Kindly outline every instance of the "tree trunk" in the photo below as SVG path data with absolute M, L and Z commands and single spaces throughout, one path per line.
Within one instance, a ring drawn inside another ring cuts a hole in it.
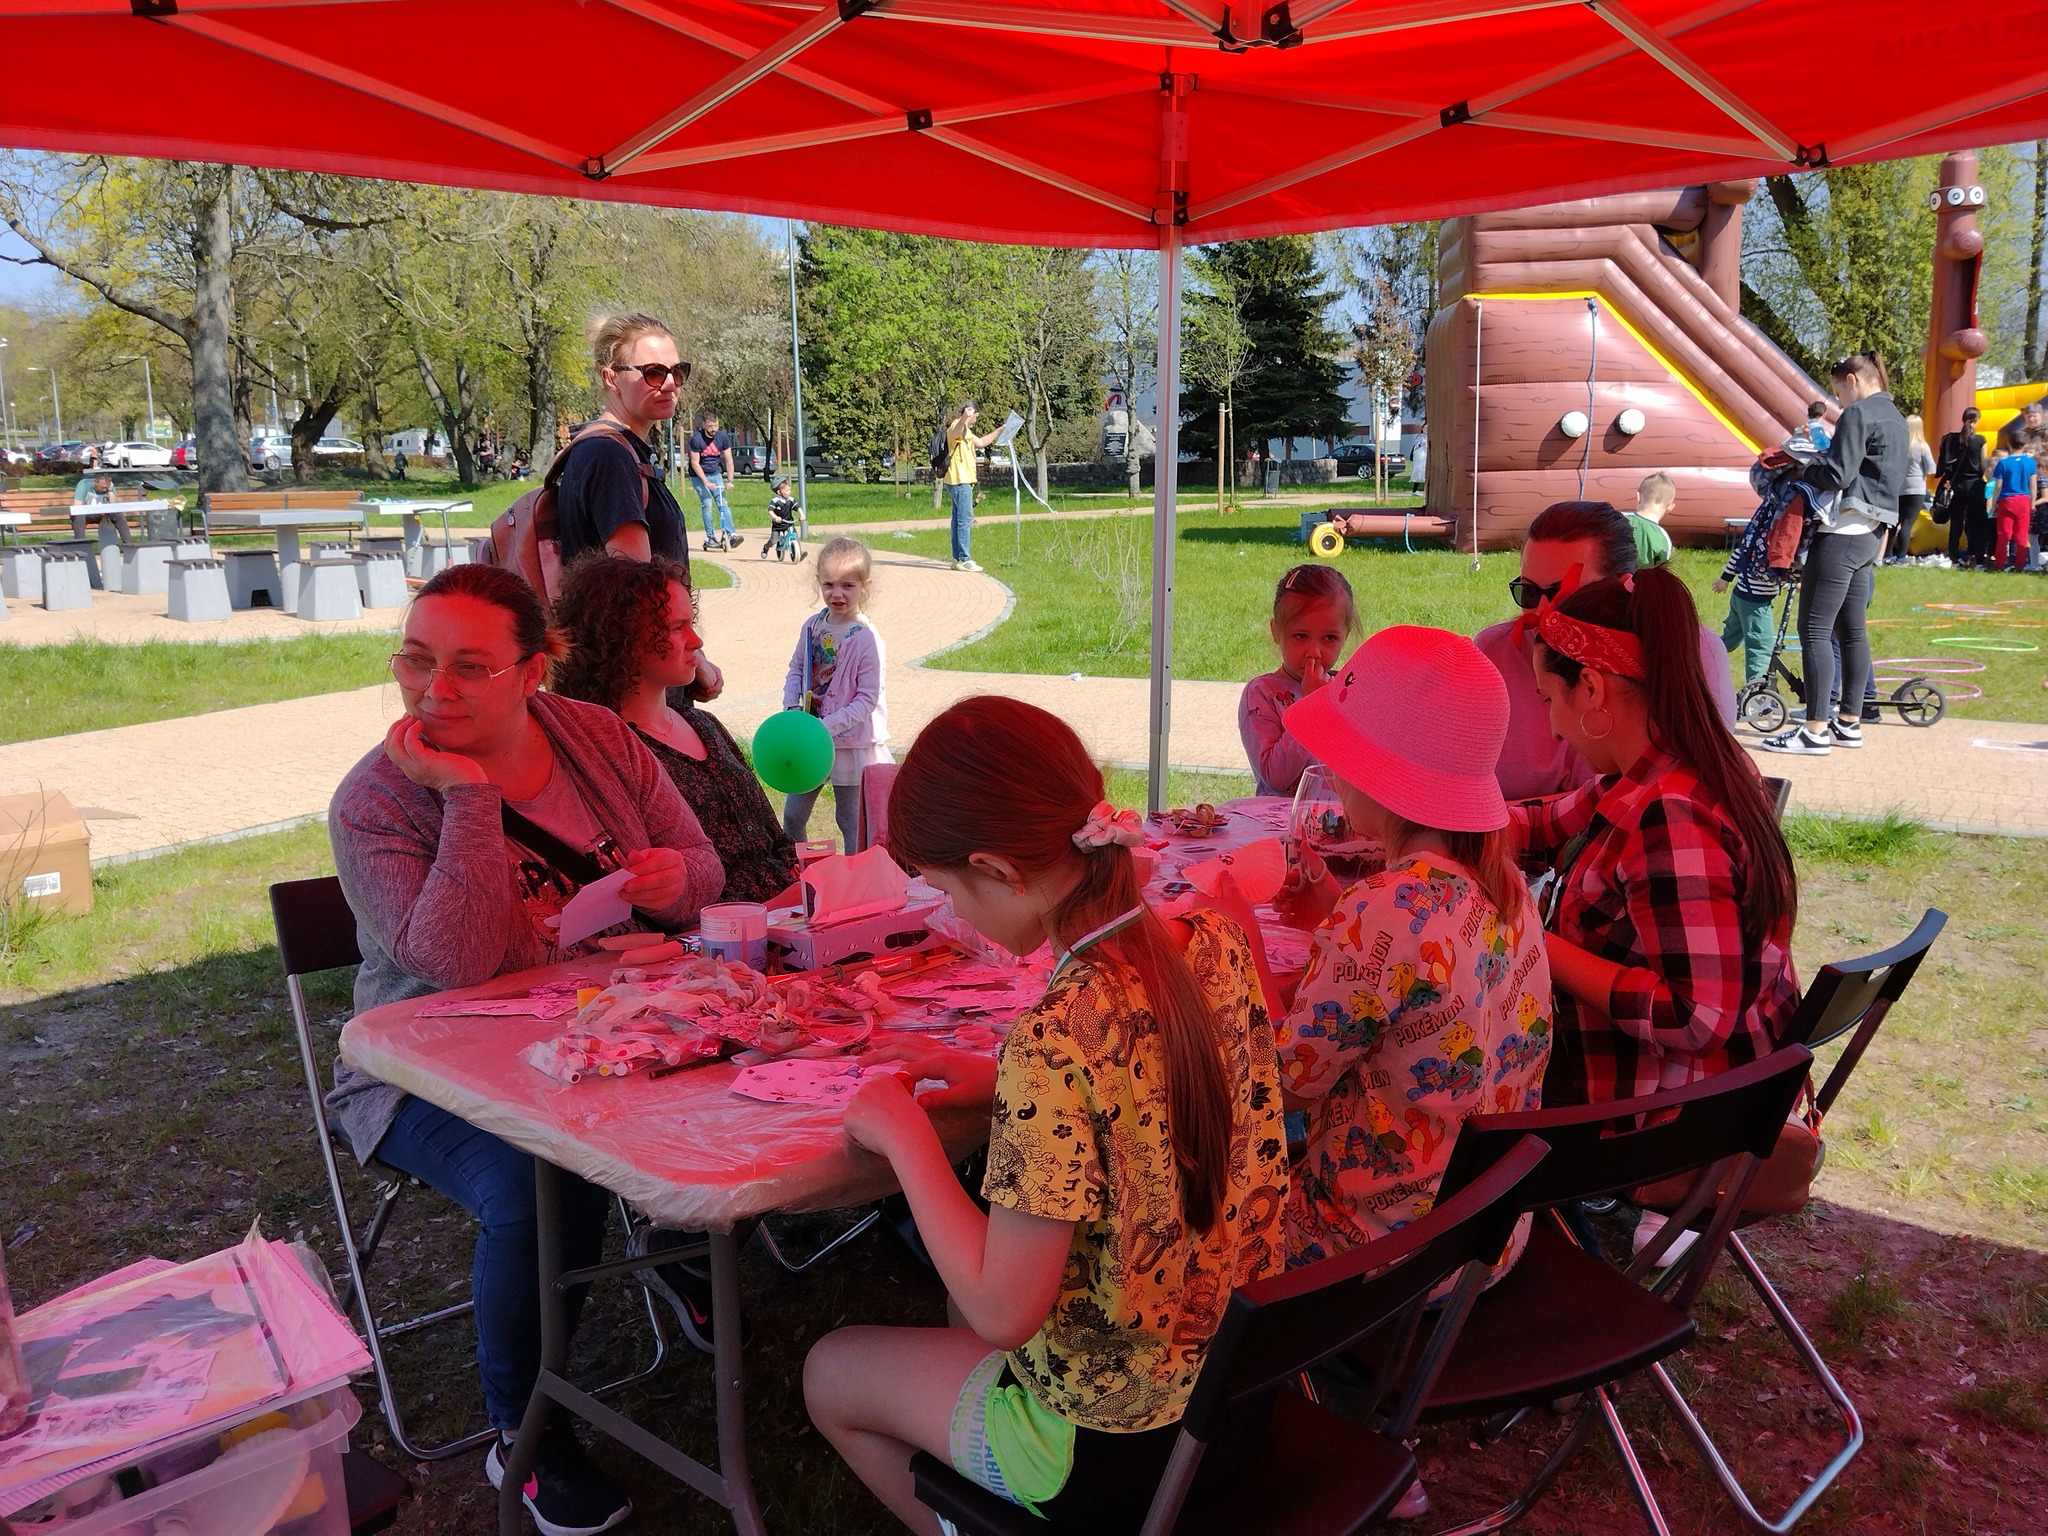
M 2048 370 L 2048 349 L 2043 348 L 2041 331 L 2043 303 L 2044 255 L 2048 255 L 2048 194 L 2048 140 L 2038 140 L 2034 146 L 2034 174 L 2032 231 L 2028 277 L 2026 287 L 2026 315 L 2023 352 L 2023 361 L 2028 380 L 2040 379 Z
M 543 459 L 551 449 L 556 411 L 556 387 L 552 356 L 553 338 L 544 328 L 530 346 L 527 362 L 529 405 L 529 440 L 526 446 L 536 461 Z
M 416 366 L 424 388 L 434 409 L 460 482 L 474 484 L 474 459 L 468 432 L 472 407 L 468 399 L 468 371 L 465 362 L 456 363 L 456 399 L 451 401 L 425 348 L 423 336 L 416 330 L 413 336 Z
M 249 487 L 247 451 L 236 432 L 234 380 L 230 357 L 232 317 L 231 263 L 233 254 L 232 198 L 233 170 L 222 166 L 210 175 L 210 196 L 200 206 L 193 233 L 195 303 L 185 340 L 191 358 L 193 405 L 202 491 L 243 491 Z

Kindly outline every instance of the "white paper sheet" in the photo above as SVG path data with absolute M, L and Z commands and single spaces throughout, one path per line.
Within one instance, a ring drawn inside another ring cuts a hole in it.
M 620 888 L 633 877 L 630 871 L 620 868 L 581 888 L 560 912 L 557 942 L 560 949 L 567 950 L 590 936 L 627 920 L 632 914 L 632 905 L 618 894 Z
M 452 1016 L 561 1018 L 573 1014 L 577 1007 L 575 997 L 550 995 L 500 999 L 460 999 L 428 1004 L 419 1010 L 419 1016 L 427 1018 Z

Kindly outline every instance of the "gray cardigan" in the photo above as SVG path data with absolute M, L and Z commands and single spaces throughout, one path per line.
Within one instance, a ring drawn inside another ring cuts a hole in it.
M 330 802 L 329 827 L 338 875 L 357 924 L 362 961 L 353 992 L 358 1013 L 403 998 L 477 984 L 496 976 L 549 963 L 557 957 L 528 922 L 514 884 L 501 821 L 502 793 L 492 785 L 462 785 L 440 793 L 411 782 L 378 745 L 349 771 Z M 664 911 L 643 914 L 654 927 L 678 928 L 721 893 L 723 865 L 668 775 L 620 717 L 601 707 L 542 692 L 529 701 L 555 752 L 593 815 L 625 854 L 653 847 L 673 847 L 685 857 L 684 895 Z M 337 1062 L 327 1109 L 360 1160 L 369 1160 L 407 1095 Z

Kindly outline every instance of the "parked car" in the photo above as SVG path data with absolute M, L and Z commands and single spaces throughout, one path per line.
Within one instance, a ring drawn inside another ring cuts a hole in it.
M 287 467 L 291 461 L 291 439 L 285 434 L 256 434 L 249 440 L 249 461 L 251 469 L 276 471 Z
M 313 453 L 317 456 L 340 456 L 365 453 L 364 445 L 356 439 L 339 436 L 323 436 L 314 446 Z
M 115 467 L 126 468 L 169 468 L 174 463 L 172 449 L 156 443 L 138 440 L 113 443 L 105 452 L 104 459 Z
M 56 471 L 63 466 L 84 465 L 87 445 L 81 440 L 69 440 L 64 442 L 47 444 L 37 449 L 33 459 L 33 466 L 39 471 Z
M 1340 477 L 1349 473 L 1368 479 L 1375 477 L 1375 450 L 1370 443 L 1344 443 L 1337 446 L 1334 455 Z M 1401 473 L 1406 467 L 1406 459 L 1398 453 L 1385 453 L 1383 457 L 1387 474 L 1390 478 Z
M 735 475 L 746 476 L 764 474 L 769 466 L 770 455 L 766 446 L 759 444 L 735 445 L 733 450 Z
M 171 448 L 171 461 L 174 467 L 185 469 L 196 469 L 198 464 L 196 440 L 193 436 L 188 435 Z
M 0 459 L 10 466 L 21 467 L 30 465 L 33 460 L 33 450 L 9 445 L 0 449 Z

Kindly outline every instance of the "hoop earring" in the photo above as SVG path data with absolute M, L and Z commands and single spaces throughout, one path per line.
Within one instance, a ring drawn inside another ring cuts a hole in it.
M 1596 707 L 1582 713 L 1579 722 L 1582 730 L 1590 740 L 1603 740 L 1612 734 L 1612 721 L 1610 713 L 1603 707 Z M 1603 728 L 1597 732 L 1591 729 L 1588 722 L 1592 714 L 1599 714 L 1603 719 Z

